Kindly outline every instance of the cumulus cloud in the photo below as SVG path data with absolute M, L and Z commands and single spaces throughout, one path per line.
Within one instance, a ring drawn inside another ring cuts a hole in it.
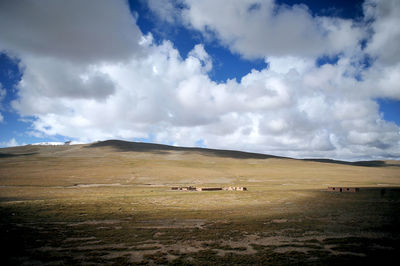
M 364 12 L 366 13 L 369 20 L 373 20 L 371 27 L 373 33 L 366 49 L 367 52 L 376 57 L 381 62 L 385 64 L 398 64 L 400 60 L 400 48 L 398 44 L 400 43 L 400 29 L 398 26 L 400 23 L 400 6 L 397 0 L 387 0 L 383 1 L 373 0 L 367 0 L 364 4 Z
M 271 68 L 252 72 L 242 78 L 241 82 L 232 79 L 225 83 L 216 83 L 207 76 L 208 66 L 204 61 L 208 58 L 202 46 L 195 46 L 186 59 L 182 59 L 170 42 L 167 41 L 160 45 L 151 44 L 147 48 L 149 52 L 148 57 L 139 60 L 134 59 L 124 64 L 110 64 L 100 67 L 96 70 L 103 75 L 108 76 L 116 88 L 115 92 L 104 100 L 98 100 L 94 98 L 40 98 L 42 102 L 37 104 L 37 95 L 30 90 L 21 90 L 26 92 L 16 104 L 16 108 L 20 110 L 27 105 L 32 109 L 27 113 L 36 113 L 38 118 L 34 123 L 35 130 L 51 135 L 60 134 L 87 141 L 111 138 L 122 138 L 129 139 L 137 137 L 145 138 L 152 135 L 157 142 L 190 146 L 202 139 L 208 147 L 240 149 L 294 156 L 324 156 L 339 158 L 352 158 L 369 154 L 379 155 L 379 151 L 398 157 L 399 128 L 393 124 L 387 123 L 380 116 L 377 104 L 368 97 L 359 98 L 354 91 L 362 88 L 364 84 L 344 74 L 351 68 L 351 62 L 346 61 L 320 68 L 304 61 L 285 70 L 278 64 L 291 59 L 271 61 Z
M 4 109 L 3 108 L 2 103 L 4 98 L 6 94 L 6 90 L 2 88 L 2 84 L 0 82 L 0 110 Z M 2 114 L 0 112 L 0 123 L 4 121 L 4 118 Z
M 6 90 L 4 89 L 2 84 L 0 82 L 0 102 L 2 102 L 6 94 Z
M 168 0 L 148 0 L 147 3 L 148 7 L 156 14 L 158 18 L 169 23 L 175 23 L 179 21 L 180 19 L 180 10 L 178 6 L 178 2 L 176 2 Z
M 219 83 L 211 80 L 208 74 L 213 68 L 212 59 L 203 44 L 195 45 L 186 58 L 182 58 L 172 42 L 166 40 L 157 45 L 151 35 L 142 36 L 124 1 L 95 1 L 95 11 L 91 12 L 91 5 L 77 1 L 59 2 L 50 5 L 47 13 L 40 8 L 43 1 L 30 2 L 23 10 L 20 4 L 9 1 L 0 15 L 0 25 L 2 31 L 15 24 L 14 32 L 8 32 L 0 41 L 0 48 L 18 55 L 24 68 L 22 79 L 18 85 L 18 99 L 11 104 L 23 116 L 34 116 L 32 134 L 63 135 L 81 141 L 91 141 L 115 138 L 129 139 L 150 138 L 157 142 L 189 146 L 201 142 L 212 148 L 237 149 L 297 157 L 325 157 L 347 159 L 400 158 L 400 143 L 399 126 L 384 120 L 374 99 L 378 97 L 397 97 L 399 92 L 396 71 L 397 63 L 390 66 L 383 62 L 366 69 L 359 66 L 365 54 L 359 42 L 368 34 L 352 21 L 335 18 L 313 17 L 305 6 L 275 6 L 274 1 L 232 1 L 232 5 L 222 5 L 222 1 L 212 1 L 214 7 L 203 13 L 210 1 L 186 1 L 185 8 L 180 11 L 188 26 L 216 36 L 222 43 L 243 56 L 264 58 L 270 67 L 260 70 L 253 70 L 239 81 L 235 79 Z M 327 53 L 340 53 L 336 64 L 315 65 L 315 58 Z M 20 20 L 29 22 L 33 43 L 27 43 Z M 59 27 L 41 24 L 59 15 L 62 21 Z M 382 18 L 370 9 L 369 16 L 375 18 L 366 28 L 371 29 Z M 79 14 L 70 19 L 68 13 L 79 8 Z M 373 45 L 375 37 L 372 33 L 367 46 Z M 67 40 L 73 40 L 71 46 L 61 44 Z M 55 37 L 61 29 L 63 35 L 59 38 Z M 61 47 L 45 47 L 60 43 Z M 155 10 L 157 3 L 149 1 Z M 82 30 L 74 31 L 77 26 L 82 26 Z M 104 25 L 104 33 L 97 34 Z M 57 10 L 65 5 L 64 12 Z M 85 55 L 85 49 L 93 48 Z M 169 22 L 176 23 L 172 17 Z M 386 44 L 380 44 L 383 50 Z M 169 17 L 163 13 L 159 16 Z
M 11 138 L 9 141 L 1 142 L 0 143 L 0 147 L 13 147 L 20 146 L 20 145 L 16 140 L 15 138 Z
M 65 1 L 40 0 L 36 1 L 6 1 L 0 2 L 0 31 L 2 35 L 0 42 L 0 50 L 21 58 L 20 67 L 24 72 L 23 79 L 19 85 L 20 102 L 14 103 L 14 107 L 23 115 L 35 115 L 65 111 L 54 99 L 81 98 L 89 98 L 101 101 L 115 91 L 114 85 L 106 75 L 98 73 L 97 69 L 100 65 L 112 62 L 120 62 L 136 56 L 140 56 L 141 51 L 139 41 L 142 36 L 134 18 L 129 10 L 128 3 L 124 1 L 81 1 L 77 0 Z M 29 93 L 29 97 L 36 97 L 36 101 L 30 103 L 24 95 Z
M 0 48 L 10 52 L 17 52 L 19 56 L 32 55 L 44 57 L 55 57 L 77 63 L 94 63 L 109 60 L 119 61 L 131 56 L 138 47 L 137 41 L 141 34 L 135 22 L 135 18 L 130 14 L 128 5 L 125 1 L 89 0 L 85 1 L 73 0 L 68 1 L 56 0 L 18 1 L 6 0 L 0 2 L 0 31 L 2 35 L 0 42 Z
M 276 4 L 274 0 L 234 0 L 229 2 L 208 0 L 203 1 L 185 0 L 184 4 L 185 8 L 181 12 L 182 20 L 191 27 L 202 32 L 207 36 L 214 36 L 233 51 L 238 53 L 245 57 L 250 58 L 273 56 L 317 56 L 323 54 L 333 54 L 357 47 L 359 40 L 364 34 L 354 21 L 337 18 L 325 17 L 313 17 L 307 6 L 301 4 L 292 6 Z
M 369 89 L 375 91 L 375 97 L 382 97 L 400 100 L 400 47 L 396 44 L 400 43 L 400 28 L 397 26 L 400 22 L 400 5 L 398 1 L 394 0 L 376 1 L 378 0 L 367 0 L 364 5 L 364 11 L 368 20 L 373 21 L 370 25 L 370 29 L 372 33 L 369 39 L 365 50 L 375 59 L 374 66 L 364 73 L 364 78 L 369 82 Z

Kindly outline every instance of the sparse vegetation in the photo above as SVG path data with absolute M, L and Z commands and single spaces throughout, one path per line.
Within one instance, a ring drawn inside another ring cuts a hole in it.
M 400 163 L 393 161 L 383 166 L 360 166 L 279 158 L 229 157 L 226 151 L 220 156 L 214 151 L 209 153 L 197 150 L 141 150 L 136 152 L 132 147 L 124 150 L 111 146 L 88 147 L 84 145 L 55 147 L 29 147 L 2 149 L 0 159 L 0 220 L 1 240 L 6 249 L 6 265 L 29 263 L 130 265 L 137 264 L 207 265 L 258 264 L 311 264 L 322 265 L 344 263 L 373 263 L 387 257 L 395 257 L 399 255 L 400 189 Z M 183 186 L 198 184 L 205 186 L 247 186 L 247 192 L 213 191 L 200 193 L 170 191 L 172 185 Z M 324 191 L 329 185 L 355 186 L 363 188 L 359 193 L 331 193 Z M 384 195 L 379 187 L 386 187 Z

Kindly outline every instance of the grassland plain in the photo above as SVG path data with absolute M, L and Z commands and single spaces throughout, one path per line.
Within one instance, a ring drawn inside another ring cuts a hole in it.
M 0 227 L 4 265 L 78 265 L 83 264 L 128 265 L 143 264 L 230 265 L 234 264 L 265 265 L 309 264 L 316 265 L 343 264 L 381 264 L 391 258 L 395 265 L 398 261 L 400 234 L 400 163 L 396 161 L 365 163 L 361 166 L 332 161 L 324 162 L 297 160 L 237 152 L 178 148 L 163 146 L 110 141 L 92 145 L 52 146 L 27 146 L 0 150 Z M 246 186 L 248 191 L 181 192 L 169 190 L 171 186 Z M 331 193 L 326 191 L 327 186 L 356 186 L 362 188 L 360 193 Z

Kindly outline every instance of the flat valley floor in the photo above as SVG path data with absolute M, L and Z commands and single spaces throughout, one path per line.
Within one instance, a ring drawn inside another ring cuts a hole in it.
M 398 264 L 400 247 L 400 161 L 389 161 L 360 166 L 337 162 L 306 161 L 275 157 L 260 158 L 252 155 L 196 149 L 178 149 L 137 147 L 132 144 L 126 148 L 123 144 L 107 143 L 110 145 L 28 146 L 0 150 L 0 229 L 2 249 L 2 265 L 139 265 L 143 264 L 182 265 L 286 265 L 290 264 L 323 265 L 351 264 L 382 265 Z M 245 186 L 249 191 L 171 191 L 172 186 Z M 361 187 L 359 193 L 336 193 L 327 191 L 328 186 Z

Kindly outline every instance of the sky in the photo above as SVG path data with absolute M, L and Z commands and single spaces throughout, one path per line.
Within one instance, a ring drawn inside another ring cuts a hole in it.
M 0 4 L 0 148 L 43 142 L 57 142 L 88 143 L 101 140 L 116 139 L 159 143 L 163 144 L 240 150 L 300 158 L 324 158 L 353 160 L 400 159 L 400 4 L 398 0 L 333 1 L 305 0 L 134 0 L 130 1 L 84 0 L 28 0 L 24 1 L 2 0 Z

